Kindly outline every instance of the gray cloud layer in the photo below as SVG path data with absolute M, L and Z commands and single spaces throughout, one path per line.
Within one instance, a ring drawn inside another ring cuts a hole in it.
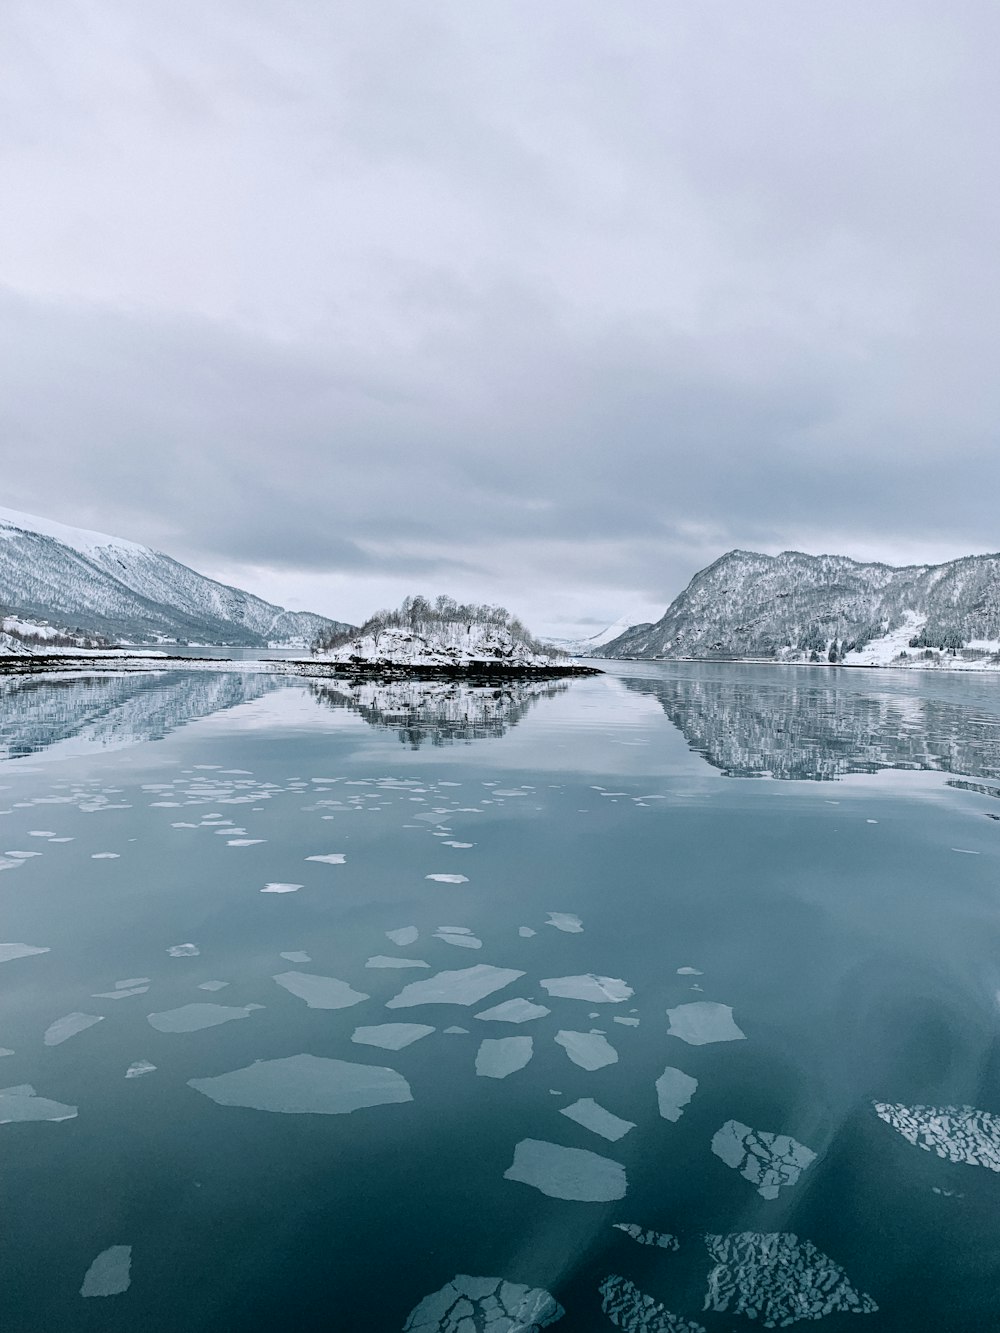
M 732 545 L 826 549 L 909 560 L 997 547 L 1000 392 L 993 365 L 1000 306 L 995 252 L 1000 186 L 994 165 L 1000 11 L 988 3 L 805 6 L 793 0 L 697 5 L 638 3 L 324 3 L 295 0 L 137 6 L 124 0 L 14 0 L 0 11 L 5 77 L 0 86 L 0 422 L 5 504 L 137 538 L 293 604 L 350 616 L 413 587 L 503 598 L 545 626 L 664 605 L 696 568 Z

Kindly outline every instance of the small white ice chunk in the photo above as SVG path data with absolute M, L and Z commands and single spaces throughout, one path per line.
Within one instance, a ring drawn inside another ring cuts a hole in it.
M 285 894 L 297 892 L 304 886 L 300 884 L 281 882 L 268 882 L 264 887 L 260 889 L 260 893 L 277 894 Z
M 45 1045 L 51 1046 L 57 1045 L 102 1021 L 104 1017 L 77 1012 L 73 1012 L 53 1022 L 46 1031 L 43 1039 Z
M 198 988 L 205 991 L 212 992 L 216 992 L 227 987 L 230 983 L 219 980 L 211 980 L 200 984 Z
M 679 1242 L 676 1236 L 666 1233 L 659 1233 L 650 1229 L 645 1229 L 634 1223 L 614 1223 L 613 1228 L 623 1232 L 640 1245 L 656 1247 L 676 1252 L 679 1248 Z
M 518 935 L 523 938 L 529 938 L 536 935 L 537 931 L 528 926 L 522 926 L 518 928 Z
M 495 1039 L 483 1039 L 477 1053 L 475 1067 L 477 1075 L 497 1079 L 502 1079 L 526 1066 L 533 1056 L 533 1044 L 531 1036 L 512 1036 Z
M 427 968 L 431 965 L 423 960 L 411 958 L 377 955 L 367 959 L 365 967 L 374 969 L 378 968 L 387 969 Z
M 146 1060 L 141 1060 L 131 1064 L 126 1071 L 125 1076 L 126 1079 L 134 1079 L 156 1071 L 156 1066 Z
M 547 923 L 559 930 L 568 933 L 581 933 L 583 929 L 582 921 L 576 915 L 557 912 L 549 912 Z
M 458 1004 L 467 1006 L 477 1003 L 488 995 L 507 986 L 524 975 L 522 971 L 481 964 L 467 969 L 439 972 L 432 977 L 411 983 L 387 1003 L 386 1007 L 395 1008 L 434 1003 Z
M 167 950 L 168 955 L 172 957 L 200 956 L 200 949 L 194 944 L 189 942 L 169 947 Z
M 577 999 L 592 1003 L 619 1003 L 631 997 L 634 991 L 623 980 L 591 974 L 544 979 L 539 983 L 553 997 Z
M 570 1148 L 550 1142 L 526 1138 L 516 1145 L 512 1164 L 504 1174 L 505 1178 L 532 1186 L 548 1196 L 573 1201 L 605 1202 L 623 1198 L 628 1190 L 625 1169 L 622 1164 L 586 1150 Z
M 308 861 L 329 864 L 344 864 L 346 861 L 346 854 L 321 854 L 309 856 L 305 858 Z
M 170 1010 L 148 1015 L 148 1023 L 157 1030 L 166 1033 L 187 1033 L 222 1024 L 231 1021 L 248 1018 L 253 1010 L 262 1007 L 257 1005 L 234 1007 L 203 1002 L 189 1004 Z
M 468 877 L 460 874 L 435 873 L 426 875 L 425 879 L 442 883 L 459 884 L 468 882 Z
M 546 1007 L 533 1003 L 526 999 L 519 997 L 505 1001 L 474 1015 L 475 1018 L 486 1021 L 494 1021 L 520 1024 L 546 1016 L 552 1011 Z
M 478 949 L 482 947 L 482 941 L 464 929 L 460 930 L 444 927 L 440 927 L 434 934 L 436 938 L 455 946 L 465 948 Z
M 132 1246 L 116 1245 L 101 1252 L 94 1260 L 86 1274 L 80 1292 L 82 1297 L 106 1297 L 121 1294 L 129 1289 L 131 1278 L 131 1262 Z
M 403 947 L 413 943 L 419 938 L 419 929 L 415 926 L 409 926 L 385 932 L 386 937 L 398 947 Z
M 577 1123 L 611 1141 L 617 1141 L 635 1127 L 635 1122 L 630 1122 L 608 1111 L 590 1098 L 583 1098 L 565 1107 L 559 1112 Z
M 603 1035 L 595 1033 L 584 1033 L 575 1031 L 559 1030 L 555 1037 L 556 1043 L 562 1046 L 573 1063 L 587 1070 L 592 1071 L 617 1062 L 618 1054 Z
M 280 957 L 288 961 L 300 963 L 307 963 L 312 961 L 310 955 L 303 951 L 290 951 L 280 953 Z
M 349 984 L 336 978 L 294 971 L 289 971 L 273 976 L 275 981 L 293 994 L 306 1001 L 308 1007 L 320 1009 L 337 1009 L 349 1007 L 368 999 L 368 995 L 354 990 Z
M 699 1045 L 745 1039 L 745 1034 L 734 1021 L 732 1007 L 720 1003 L 704 1001 L 698 1001 L 666 1010 L 670 1022 L 669 1033 L 692 1045 Z
M 45 953 L 51 950 L 47 947 L 40 947 L 19 943 L 0 943 L 0 963 L 24 957 Z
M 406 1079 L 394 1069 L 303 1054 L 259 1062 L 213 1077 L 188 1080 L 189 1086 L 221 1105 L 237 1106 L 278 1113 L 297 1114 L 346 1114 L 365 1107 L 412 1101 L 412 1094 Z
M 357 1027 L 352 1036 L 352 1042 L 379 1047 L 390 1050 L 399 1050 L 434 1032 L 435 1028 L 429 1025 L 401 1023 L 389 1023 L 378 1025 Z
M 697 1088 L 699 1081 L 681 1070 L 668 1066 L 655 1083 L 660 1116 L 672 1122 L 678 1121 L 683 1113 L 683 1108 L 689 1103 Z

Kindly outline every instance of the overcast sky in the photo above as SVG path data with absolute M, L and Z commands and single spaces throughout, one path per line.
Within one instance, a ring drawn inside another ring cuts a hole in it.
M 1000 548 L 1000 376 L 997 372 L 1000 210 L 1000 5 L 984 2 L 755 0 L 375 0 L 4 0 L 0 23 L 0 504 L 137 539 L 289 606 L 355 620 L 411 590 L 503 601 L 545 633 L 591 632 L 626 612 L 656 618 L 696 570 L 735 545 L 774 552 L 791 547 L 908 562 Z

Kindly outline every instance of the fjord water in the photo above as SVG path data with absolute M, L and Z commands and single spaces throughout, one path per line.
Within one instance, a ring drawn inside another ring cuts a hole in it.
M 618 662 L 594 679 L 489 690 L 447 685 L 350 686 L 220 670 L 0 680 L 0 939 L 45 952 L 0 949 L 0 1113 L 0 1328 L 12 1330 L 393 1330 L 460 1273 L 547 1291 L 566 1312 L 559 1329 L 735 1330 L 821 1318 L 819 1328 L 885 1331 L 997 1328 L 1000 1181 L 1000 680 L 939 674 Z M 477 1303 L 444 1297 L 410 1326 L 468 1333 Z M 636 1304 L 630 1284 L 664 1307 Z

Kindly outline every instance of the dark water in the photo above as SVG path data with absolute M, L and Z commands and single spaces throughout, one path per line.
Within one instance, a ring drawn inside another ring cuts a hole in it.
M 419 1303 L 461 1273 L 548 1292 L 566 1312 L 556 1329 L 732 1330 L 799 1323 L 831 1331 L 996 1330 L 1000 1282 L 1000 681 L 916 674 L 619 664 L 612 674 L 563 686 L 476 692 L 438 685 L 359 689 L 213 671 L 0 683 L 0 940 L 48 950 L 0 961 L 0 1089 L 32 1088 L 58 1118 L 33 1118 L 26 1091 L 1 1096 L 0 1151 L 0 1326 L 2 1330 L 400 1330 Z M 478 966 L 520 973 L 477 1002 L 384 1007 L 409 984 Z M 453 1289 L 411 1327 L 460 1333 L 511 1328 Z M 81 1296 L 93 1260 L 116 1245 L 131 1247 L 130 1286 L 119 1295 Z M 434 1028 L 400 1050 L 352 1042 L 354 1030 L 393 1022 Z M 633 1127 L 613 1141 L 559 1112 L 587 1099 Z M 520 996 L 550 1011 L 518 1024 L 474 1016 Z M 600 976 L 596 1000 L 563 997 L 542 981 Z M 501 1079 L 478 1074 L 493 1061 L 524 1062 L 528 1043 L 480 1048 L 484 1039 L 531 1038 L 530 1059 Z M 190 1031 L 192 1004 L 226 1006 L 228 1021 Z M 208 1080 L 246 1068 L 240 1106 Z M 367 996 L 341 1008 L 311 1008 L 298 992 L 313 983 L 331 1001 Z M 296 1110 L 312 1096 L 331 1110 L 353 1095 L 358 1109 L 326 1114 Z M 427 962 L 427 968 L 366 967 L 381 955 Z M 658 1234 L 662 1244 L 641 1244 L 617 1223 Z M 386 936 L 409 926 L 419 935 L 406 944 Z M 55 1026 L 72 1013 L 102 1021 Z

